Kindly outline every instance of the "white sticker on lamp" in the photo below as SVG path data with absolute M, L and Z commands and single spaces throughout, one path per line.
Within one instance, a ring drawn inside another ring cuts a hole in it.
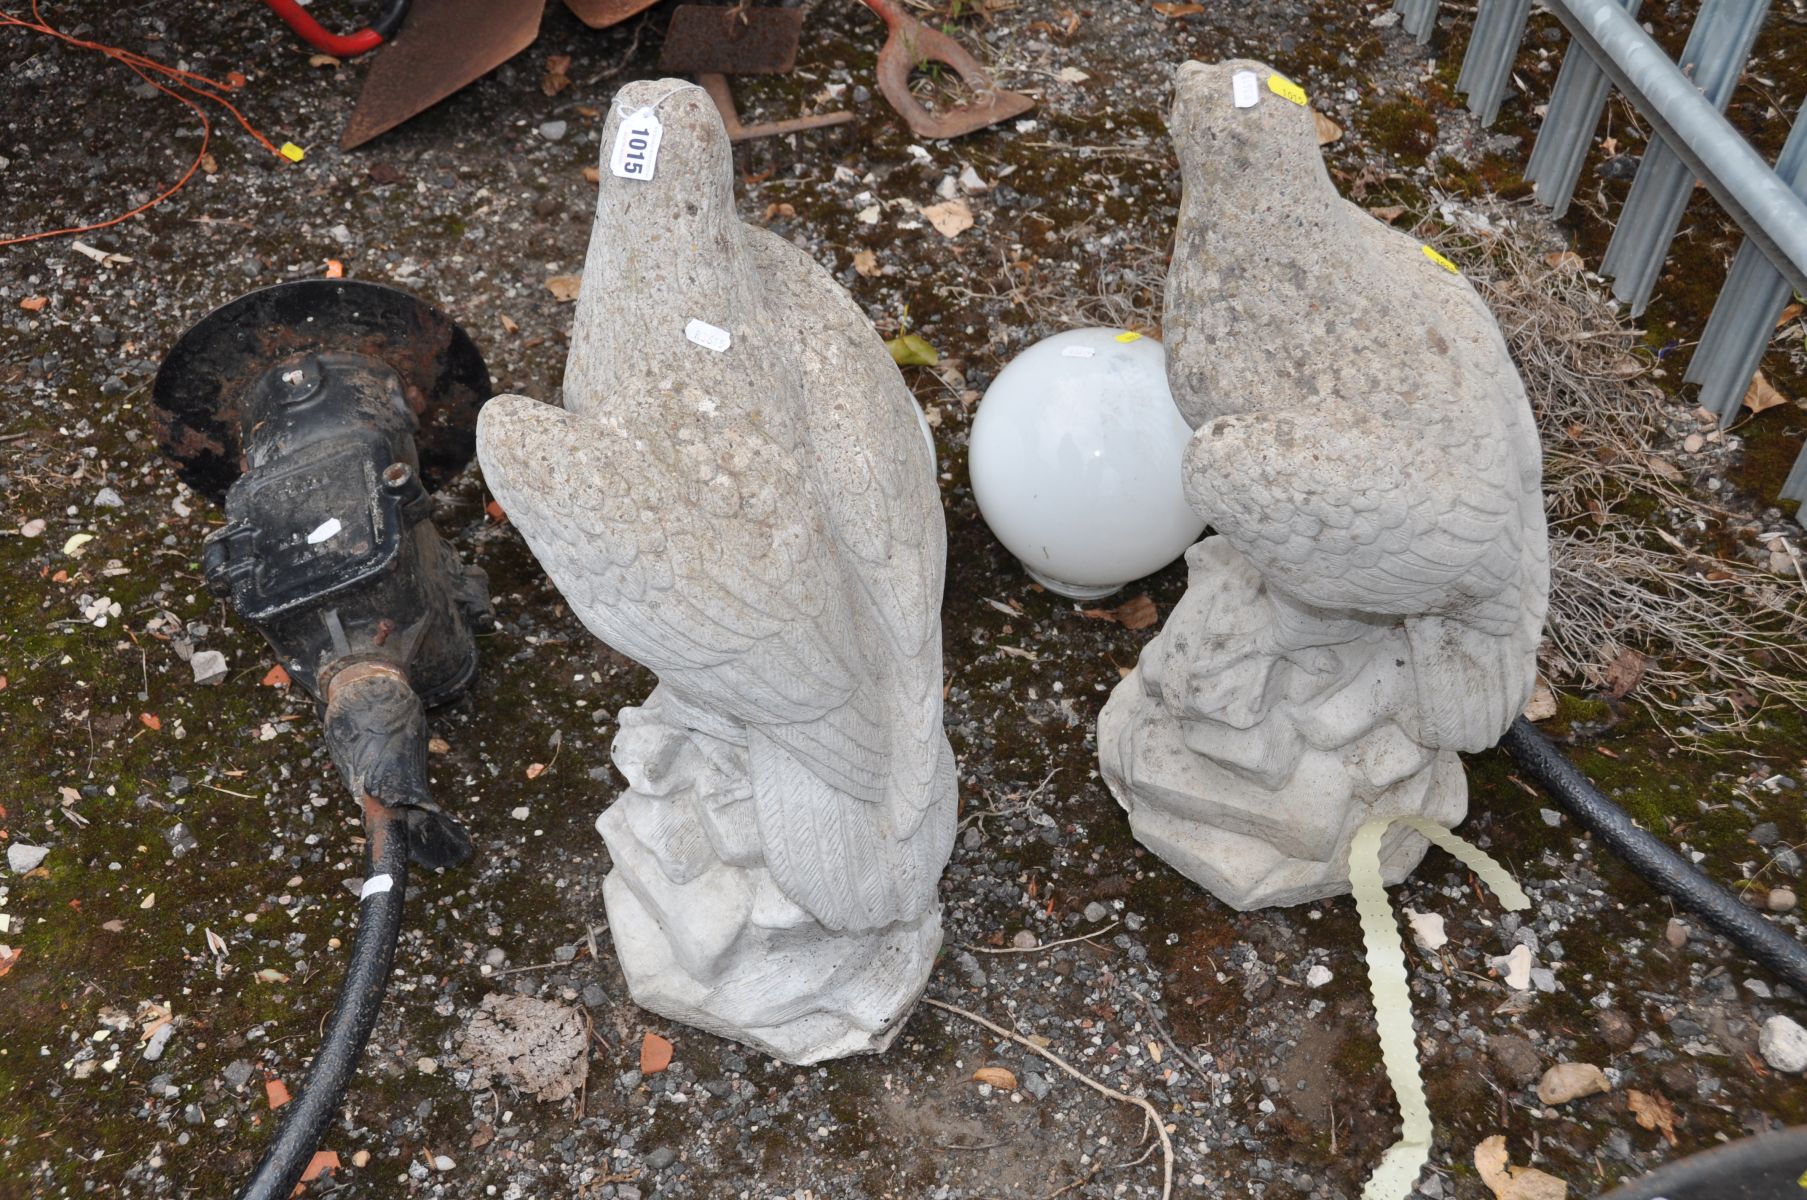
M 1239 109 L 1254 107 L 1260 99 L 1258 75 L 1250 71 L 1239 71 L 1233 77 L 1232 81 L 1234 106 Z
M 1075 346 L 1066 346 L 1061 352 L 1063 357 L 1074 358 L 1090 358 L 1095 356 L 1096 352 L 1095 348 L 1087 346 Z
M 315 545 L 325 542 L 340 533 L 343 527 L 338 518 L 334 517 L 328 519 L 309 533 L 306 539 L 308 544 Z
M 716 352 L 726 352 L 731 346 L 731 334 L 727 330 L 697 319 L 691 319 L 685 327 L 685 337 L 693 343 Z
M 383 873 L 371 877 L 364 882 L 360 891 L 360 901 L 374 895 L 385 893 L 392 890 L 394 883 L 393 877 L 387 873 Z
M 617 177 L 650 181 L 654 176 L 662 137 L 662 124 L 649 105 L 640 109 L 625 119 L 619 128 L 610 159 L 610 172 Z

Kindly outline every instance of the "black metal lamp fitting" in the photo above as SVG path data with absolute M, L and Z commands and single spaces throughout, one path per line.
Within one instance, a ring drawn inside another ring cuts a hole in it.
M 159 442 L 187 484 L 224 508 L 227 522 L 202 544 L 206 584 L 267 639 L 292 679 L 320 705 L 328 751 L 365 817 L 367 862 L 357 939 L 325 1042 L 243 1196 L 281 1200 L 292 1190 L 345 1090 L 380 1007 L 400 926 L 407 865 L 450 867 L 470 857 L 471 839 L 434 801 L 428 788 L 426 708 L 462 695 L 477 670 L 475 634 L 494 624 L 484 573 L 463 564 L 432 523 L 429 490 L 452 478 L 473 457 L 476 410 L 490 394 L 488 371 L 471 339 L 449 318 L 403 291 L 358 281 L 306 279 L 253 292 L 209 314 L 182 337 L 160 367 L 152 392 Z

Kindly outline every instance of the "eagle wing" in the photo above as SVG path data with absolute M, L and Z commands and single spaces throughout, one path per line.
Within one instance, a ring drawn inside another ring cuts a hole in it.
M 797 462 L 748 423 L 723 419 L 706 397 L 684 393 L 681 403 L 616 405 L 609 413 L 582 417 L 518 396 L 497 397 L 483 408 L 477 436 L 485 480 L 576 614 L 597 637 L 651 669 L 681 699 L 744 724 L 767 861 L 779 888 L 830 929 L 888 924 L 909 906 L 889 868 L 884 798 L 888 751 L 882 691 L 869 685 L 838 550 L 814 488 Z

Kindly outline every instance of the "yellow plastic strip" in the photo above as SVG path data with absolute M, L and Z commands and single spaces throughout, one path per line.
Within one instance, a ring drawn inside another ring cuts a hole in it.
M 297 145 L 291 142 L 285 142 L 279 149 L 279 153 L 285 158 L 292 162 L 300 162 L 305 156 L 305 151 Z
M 1306 106 L 1308 102 L 1307 94 L 1301 86 L 1282 75 L 1275 73 L 1268 76 L 1267 85 L 1270 91 L 1279 96 L 1300 106 Z
M 1114 339 L 1116 342 L 1125 344 L 1132 343 L 1142 339 L 1143 335 L 1134 331 L 1126 331 L 1117 335 Z
M 1420 247 L 1425 257 L 1445 270 L 1453 274 L 1460 275 L 1460 270 L 1455 263 L 1428 245 L 1424 245 Z
M 1404 1200 L 1412 1192 L 1429 1156 L 1433 1131 L 1417 1050 L 1403 946 L 1397 922 L 1386 895 L 1379 859 L 1382 837 L 1393 823 L 1405 824 L 1457 858 L 1496 894 L 1505 908 L 1515 911 L 1529 908 L 1529 899 L 1504 868 L 1482 851 L 1441 826 L 1419 817 L 1376 818 L 1362 826 L 1351 843 L 1349 858 L 1350 879 L 1363 932 L 1370 983 L 1384 1065 L 1402 1116 L 1402 1136 L 1387 1152 L 1363 1189 L 1363 1200 Z

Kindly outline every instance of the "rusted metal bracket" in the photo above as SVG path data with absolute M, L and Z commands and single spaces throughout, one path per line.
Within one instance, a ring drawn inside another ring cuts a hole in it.
M 896 0 L 860 0 L 863 4 L 885 20 L 890 34 L 878 57 L 877 80 L 881 93 L 918 137 L 929 139 L 954 138 L 1016 117 L 1035 107 L 1032 98 L 999 88 L 984 67 L 954 39 L 926 26 L 902 10 Z M 911 71 L 932 61 L 950 67 L 977 98 L 971 103 L 940 113 L 929 110 L 909 89 Z

